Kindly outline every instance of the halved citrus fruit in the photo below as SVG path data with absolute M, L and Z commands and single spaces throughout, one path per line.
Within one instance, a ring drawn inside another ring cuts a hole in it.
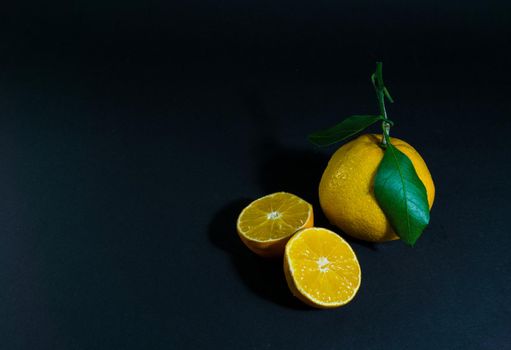
M 302 199 L 292 194 L 284 192 L 278 192 L 258 199 L 249 204 L 240 214 L 237 221 L 237 231 L 241 239 L 247 247 L 257 254 L 266 257 L 282 256 L 287 242 L 294 233 L 301 229 L 313 226 L 313 210 L 311 205 Z
M 288 242 L 285 249 L 284 262 L 284 269 L 287 282 L 292 293 L 298 298 L 310 306 L 321 308 L 335 308 L 346 304 L 354 298 L 360 286 L 361 280 L 361 270 L 356 255 L 348 243 L 334 232 L 323 228 L 307 228 L 296 233 Z

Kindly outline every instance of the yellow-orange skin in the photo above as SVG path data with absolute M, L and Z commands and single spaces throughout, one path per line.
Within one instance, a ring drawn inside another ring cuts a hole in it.
M 319 194 L 320 204 L 325 215 L 331 223 L 338 227 L 347 234 L 356 238 L 367 241 L 380 242 L 394 240 L 398 238 L 377 202 L 374 193 L 374 178 L 378 167 L 384 155 L 384 150 L 380 147 L 382 135 L 364 134 L 340 147 L 331 158 L 322 176 L 319 187 Z M 431 209 L 435 196 L 435 187 L 430 173 L 425 162 L 416 150 L 406 142 L 397 138 L 391 138 L 391 143 L 408 157 L 414 166 L 418 176 L 424 184 L 427 191 L 428 202 Z

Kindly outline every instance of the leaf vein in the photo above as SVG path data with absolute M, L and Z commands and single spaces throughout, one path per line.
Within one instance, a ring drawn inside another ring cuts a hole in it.
M 394 146 L 390 145 L 388 147 L 391 151 L 392 156 L 393 156 L 396 163 L 397 167 L 403 187 L 403 193 L 405 206 L 406 216 L 407 225 L 409 234 L 411 231 L 411 225 L 410 221 L 408 204 L 407 199 L 407 188 L 404 179 L 404 175 L 403 175 L 399 161 L 394 149 Z

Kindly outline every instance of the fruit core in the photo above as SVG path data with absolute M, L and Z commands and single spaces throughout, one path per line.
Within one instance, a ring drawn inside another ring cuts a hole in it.
M 324 257 L 319 257 L 317 261 L 316 260 L 320 272 L 326 272 L 329 270 L 328 266 L 330 262 L 329 262 L 328 258 Z
M 273 211 L 267 214 L 267 218 L 271 220 L 275 220 L 279 218 L 281 215 L 280 213 L 276 211 Z

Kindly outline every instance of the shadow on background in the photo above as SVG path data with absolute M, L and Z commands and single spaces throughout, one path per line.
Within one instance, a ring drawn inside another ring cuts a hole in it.
M 313 205 L 315 218 L 315 226 L 329 228 L 338 233 L 340 230 L 331 225 L 321 211 L 318 195 L 318 186 L 323 172 L 328 162 L 331 153 L 319 150 L 310 145 L 310 149 L 285 148 L 278 141 L 278 130 L 272 126 L 270 114 L 265 110 L 265 106 L 258 90 L 251 87 L 240 89 L 247 111 L 251 117 L 257 139 L 253 140 L 255 147 L 255 160 L 259 165 L 259 184 L 262 190 L 261 195 L 282 191 L 290 192 L 299 196 Z M 241 210 L 253 200 L 244 198 L 228 203 L 216 213 L 209 226 L 209 237 L 212 243 L 230 255 L 234 266 L 243 282 L 255 293 L 264 298 L 280 305 L 291 308 L 305 310 L 310 309 L 292 296 L 285 281 L 282 264 L 282 258 L 276 259 L 265 259 L 257 256 L 246 248 L 238 237 L 236 231 L 236 220 Z M 349 243 L 375 250 L 374 244 L 348 238 Z
M 282 191 L 293 193 L 312 204 L 317 211 L 319 204 L 317 192 L 322 173 L 328 163 L 329 155 L 310 144 L 304 142 L 306 149 L 292 148 L 285 145 L 285 140 L 280 142 L 282 138 L 278 123 L 279 118 L 267 110 L 264 97 L 261 91 L 264 87 L 257 89 L 254 84 L 249 84 L 240 88 L 240 97 L 246 108 L 257 137 L 253 142 L 255 147 L 253 156 L 258 164 L 258 176 L 259 184 L 265 194 Z M 327 223 L 322 216 L 314 216 L 323 224 Z M 304 141 L 307 135 L 303 135 Z M 292 128 L 293 124 L 288 126 Z
M 228 204 L 218 211 L 209 225 L 209 237 L 211 242 L 216 246 L 230 255 L 233 265 L 244 284 L 256 294 L 263 298 L 280 305 L 290 308 L 300 310 L 308 310 L 309 308 L 293 296 L 289 290 L 284 276 L 282 259 L 266 259 L 256 255 L 243 245 L 236 232 L 236 219 L 243 208 L 252 201 L 249 199 L 238 199 Z
M 272 125 L 270 113 L 266 111 L 263 99 L 259 91 L 251 87 L 239 89 L 242 93 L 242 98 L 250 114 L 254 125 L 260 138 L 255 142 L 257 146 L 256 154 L 259 165 L 259 182 L 265 194 L 282 191 L 290 192 L 302 198 L 312 204 L 314 212 L 314 226 L 326 228 L 338 233 L 351 244 L 361 246 L 373 250 L 377 250 L 377 246 L 373 243 L 360 240 L 348 236 L 338 228 L 332 225 L 324 215 L 319 202 L 318 189 L 321 178 L 331 156 L 335 151 L 335 147 L 327 150 L 318 148 L 309 143 L 309 149 L 288 148 L 279 143 L 278 130 L 267 126 Z M 342 143 L 336 146 L 340 147 Z

